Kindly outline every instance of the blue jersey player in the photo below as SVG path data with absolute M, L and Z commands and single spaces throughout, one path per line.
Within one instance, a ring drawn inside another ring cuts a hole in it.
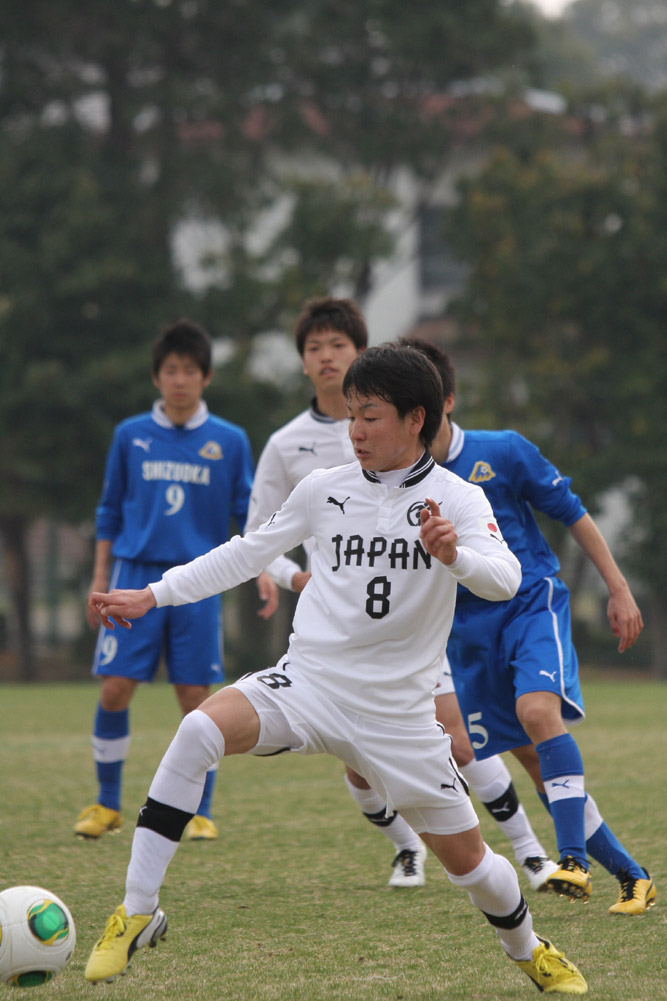
M 161 397 L 150 412 L 127 419 L 117 426 L 107 458 L 103 489 L 96 515 L 96 544 L 92 591 L 104 587 L 142 587 L 172 565 L 184 563 L 229 539 L 231 518 L 242 532 L 245 524 L 254 466 L 248 438 L 242 428 L 210 414 L 202 396 L 211 379 L 211 344 L 207 332 L 187 319 L 165 328 L 152 346 L 152 377 Z M 80 838 L 96 838 L 121 826 L 121 774 L 130 743 L 129 704 L 139 682 L 151 682 L 163 657 L 183 715 L 194 709 L 208 696 L 210 685 L 222 682 L 219 598 L 214 597 L 193 605 L 162 610 L 130 632 L 100 629 L 92 672 L 101 680 L 101 694 L 94 720 L 92 741 L 99 788 L 97 801 L 81 813 L 73 829 Z M 193 839 L 210 839 L 218 835 L 209 810 L 215 771 L 208 774 L 201 804 L 185 835 Z M 266 574 L 259 583 L 260 597 L 273 600 L 277 590 Z M 92 625 L 99 625 L 99 619 L 89 616 Z
M 445 408 L 442 427 L 431 449 L 435 458 L 463 479 L 478 484 L 486 493 L 507 544 L 522 564 L 522 581 L 515 599 L 490 604 L 460 586 L 454 621 L 447 648 L 457 696 L 478 760 L 510 749 L 528 770 L 553 820 L 560 857 L 559 867 L 546 881 L 555 892 L 586 901 L 590 895 L 589 854 L 620 881 L 619 900 L 609 908 L 611 914 L 643 914 L 657 895 L 649 873 L 628 854 L 604 821 L 592 797 L 585 790 L 582 756 L 564 721 L 574 724 L 584 718 L 576 652 L 572 642 L 568 588 L 558 576 L 559 563 L 538 526 L 532 510 L 537 510 L 564 524 L 599 572 L 609 591 L 607 614 L 621 653 L 633 645 L 643 628 L 642 617 L 625 580 L 597 526 L 570 485 L 570 481 L 530 441 L 514 431 L 464 431 L 449 419 L 454 405 L 455 375 L 449 358 L 434 345 L 415 338 L 402 341 L 422 350 L 437 367 L 443 381 Z

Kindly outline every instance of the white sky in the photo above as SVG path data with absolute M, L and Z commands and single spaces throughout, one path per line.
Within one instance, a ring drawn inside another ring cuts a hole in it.
M 565 7 L 569 6 L 572 0 L 530 0 L 547 16 L 556 16 L 560 14 Z

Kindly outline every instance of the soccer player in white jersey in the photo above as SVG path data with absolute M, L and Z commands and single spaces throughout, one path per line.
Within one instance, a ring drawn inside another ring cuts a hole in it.
M 253 485 L 245 532 L 254 530 L 279 509 L 297 484 L 312 470 L 346 463 L 355 457 L 348 433 L 347 409 L 341 386 L 348 367 L 367 344 L 367 325 L 357 305 L 349 299 L 326 297 L 308 300 L 295 323 L 295 344 L 303 362 L 303 369 L 316 391 L 310 407 L 271 435 L 259 459 Z M 511 776 L 500 755 L 477 762 L 462 720 L 446 661 L 435 693 L 437 716 L 452 737 L 455 762 L 469 785 L 511 843 L 517 861 L 533 890 L 545 889 L 545 880 L 557 867 L 539 842 L 518 799 Z M 351 767 L 346 765 L 344 778 L 348 791 L 364 815 L 395 846 L 389 885 L 396 888 L 422 886 L 425 881 L 425 850 L 422 841 L 398 813 L 387 813 L 385 800 Z M 300 592 L 311 574 L 286 557 L 279 557 L 268 570 L 281 587 Z M 313 540 L 307 540 L 304 547 L 309 553 Z
M 202 396 L 212 377 L 209 333 L 185 318 L 161 330 L 152 347 L 152 377 L 160 396 L 150 412 L 125 419 L 116 429 L 107 458 L 103 490 L 96 514 L 95 563 L 91 591 L 113 586 L 140 587 L 174 564 L 185 562 L 228 539 L 232 518 L 243 531 L 253 474 L 253 459 L 245 430 L 209 413 Z M 98 783 L 97 800 L 81 812 L 73 829 L 79 838 L 96 839 L 121 827 L 122 773 L 130 742 L 130 703 L 138 683 L 152 681 L 164 652 L 168 675 L 184 715 L 209 696 L 210 686 L 223 680 L 220 634 L 220 600 L 214 598 L 190 608 L 166 610 L 127 635 L 100 629 L 92 671 L 101 681 L 101 692 L 93 723 L 92 745 Z M 197 812 L 185 835 L 192 840 L 211 840 L 218 835 L 210 813 L 215 771 L 210 770 Z M 258 583 L 261 598 L 268 599 L 267 615 L 277 602 L 277 588 L 266 574 Z M 89 614 L 90 625 L 97 628 L 100 619 Z
M 264 754 L 286 749 L 301 753 L 330 753 L 351 766 L 384 795 L 388 811 L 399 810 L 441 861 L 452 884 L 463 889 L 493 927 L 506 954 L 544 991 L 585 994 L 586 980 L 552 943 L 537 936 L 513 866 L 485 845 L 466 785 L 451 757 L 451 739 L 435 718 L 433 694 L 453 616 L 458 582 L 490 601 L 507 600 L 520 584 L 519 564 L 502 539 L 484 492 L 436 465 L 427 448 L 442 423 L 443 387 L 434 366 L 419 351 L 388 345 L 360 353 L 343 380 L 356 462 L 309 474 L 263 526 L 165 574 L 145 589 L 93 593 L 89 599 L 104 624 L 124 626 L 157 608 L 197 601 L 250 579 L 279 555 L 314 537 L 310 579 L 299 599 L 287 653 L 274 668 L 245 677 L 216 693 L 184 719 L 155 775 L 135 829 L 124 900 L 109 919 L 87 962 L 85 977 L 92 982 L 107 981 L 124 972 L 134 951 L 165 936 L 167 920 L 159 905 L 159 891 L 183 831 L 199 801 L 206 771 L 225 755 L 245 753 Z

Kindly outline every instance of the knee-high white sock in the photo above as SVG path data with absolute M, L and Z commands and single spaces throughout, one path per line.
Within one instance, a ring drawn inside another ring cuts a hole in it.
M 418 850 L 422 843 L 419 837 L 398 813 L 389 816 L 385 816 L 386 804 L 385 799 L 372 789 L 360 789 L 353 785 L 345 773 L 344 779 L 351 796 L 369 821 L 386 837 L 393 842 L 397 853 L 406 849 L 413 851 Z
M 475 794 L 491 815 L 512 845 L 515 857 L 520 865 L 529 857 L 546 857 L 547 853 L 539 841 L 517 796 L 510 773 L 502 759 L 497 755 L 481 760 L 474 760 L 459 769 Z
M 159 766 L 150 788 L 147 803 L 142 807 L 133 838 L 131 857 L 127 872 L 124 904 L 127 914 L 151 914 L 157 906 L 159 890 L 168 866 L 176 850 L 185 825 L 195 812 L 200 801 L 206 773 L 224 754 L 224 737 L 211 718 L 199 710 L 195 710 L 184 718 Z
M 492 924 L 505 950 L 513 959 L 520 960 L 530 959 L 539 942 L 533 930 L 532 916 L 521 893 L 517 876 L 510 862 L 502 856 L 494 853 L 487 845 L 484 857 L 476 868 L 463 876 L 455 876 L 447 872 L 448 879 L 455 885 L 467 889 L 472 903 L 483 912 L 488 921 Z

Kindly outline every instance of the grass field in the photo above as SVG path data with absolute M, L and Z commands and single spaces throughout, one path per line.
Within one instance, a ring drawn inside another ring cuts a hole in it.
M 213 808 L 222 836 L 216 843 L 183 844 L 170 868 L 160 899 L 171 923 L 168 939 L 156 949 L 140 951 L 126 978 L 94 988 L 82 979 L 86 959 L 109 914 L 121 900 L 133 825 L 153 772 L 177 724 L 177 706 L 168 685 L 140 689 L 132 707 L 133 742 L 126 768 L 124 830 L 97 843 L 79 842 L 70 831 L 77 812 L 96 796 L 88 736 L 98 688 L 93 682 L 80 685 L 0 686 L 0 888 L 21 883 L 42 884 L 62 896 L 74 914 L 78 938 L 75 955 L 62 977 L 34 991 L 36 997 L 122 1001 L 173 999 L 193 1001 L 445 1001 L 536 998 L 534 986 L 504 956 L 489 925 L 449 883 L 433 857 L 427 861 L 427 887 L 394 892 L 387 887 L 392 852 L 390 843 L 360 818 L 342 783 L 342 766 L 332 758 L 285 755 L 272 759 L 233 758 L 221 767 Z M 524 889 L 533 910 L 536 930 L 562 947 L 588 977 L 590 996 L 610 1001 L 657 1001 L 667 997 L 667 806 L 667 688 L 646 681 L 607 681 L 583 680 L 588 719 L 576 732 L 587 767 L 587 782 L 610 826 L 657 880 L 658 904 L 644 918 L 611 918 L 606 909 L 617 897 L 617 883 L 601 868 L 593 867 L 594 896 L 586 906 Z M 524 773 L 508 758 L 518 791 L 545 846 L 555 853 L 552 828 Z M 488 815 L 479 811 L 484 835 L 493 848 L 505 850 Z

